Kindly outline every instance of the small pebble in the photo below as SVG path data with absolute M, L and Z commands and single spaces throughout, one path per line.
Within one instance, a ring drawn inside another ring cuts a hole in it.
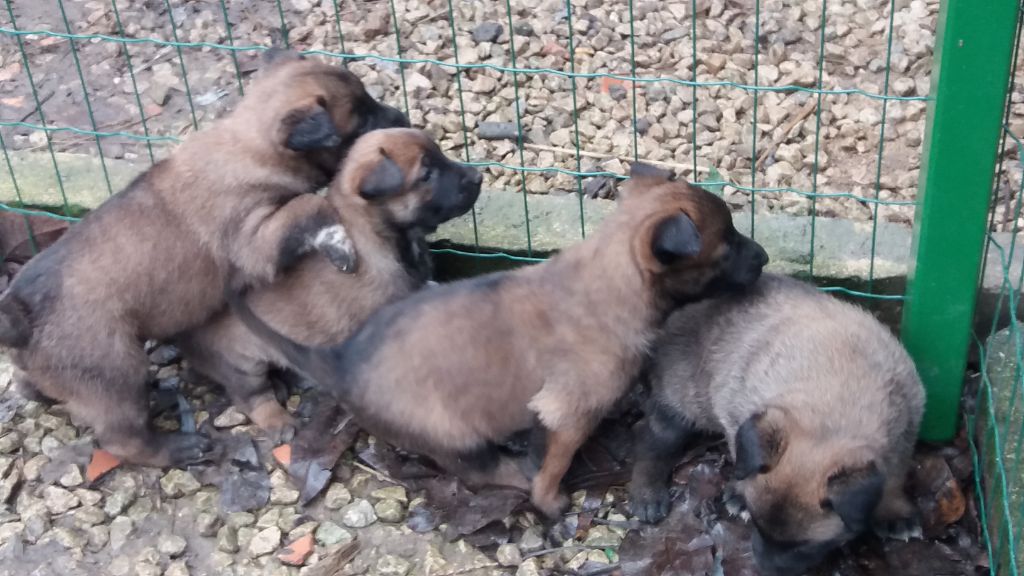
M 377 518 L 373 507 L 367 500 L 359 499 L 341 509 L 342 519 L 342 523 L 346 526 L 352 528 L 363 528 L 376 522 Z
M 256 534 L 249 543 L 248 548 L 250 556 L 255 557 L 263 556 L 275 551 L 280 546 L 282 533 L 280 529 L 275 526 L 266 529 Z
M 332 510 L 336 510 L 348 504 L 352 501 L 352 496 L 349 490 L 343 484 L 335 483 L 329 487 L 324 499 L 324 503 L 327 508 Z
M 329 546 L 354 540 L 352 533 L 332 522 L 328 521 L 320 524 L 315 533 L 315 538 L 318 544 L 325 546 Z
M 476 26 L 472 32 L 472 38 L 477 44 L 486 42 L 492 43 L 498 40 L 504 29 L 500 24 L 493 22 L 483 22 Z
M 174 534 L 166 534 L 160 537 L 158 544 L 158 549 L 160 553 L 173 559 L 183 554 L 187 546 L 186 540 L 181 536 Z

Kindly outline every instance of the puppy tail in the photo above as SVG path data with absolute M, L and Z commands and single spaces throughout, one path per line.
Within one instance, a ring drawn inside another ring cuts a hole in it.
M 8 292 L 0 298 L 0 345 L 12 348 L 22 348 L 27 346 L 32 335 L 32 327 L 27 309 L 21 301 Z
M 245 297 L 246 291 L 227 290 L 227 300 L 232 310 L 253 333 L 282 353 L 292 367 L 315 380 L 317 375 L 307 373 L 308 368 L 311 364 L 312 352 L 311 348 L 294 341 L 277 331 L 256 315 L 246 301 Z

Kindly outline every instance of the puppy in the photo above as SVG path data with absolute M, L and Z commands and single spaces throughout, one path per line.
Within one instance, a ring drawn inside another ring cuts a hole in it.
M 550 517 L 559 514 L 569 502 L 558 486 L 577 449 L 633 379 L 658 328 L 673 307 L 754 282 L 768 259 L 762 247 L 735 231 L 727 205 L 710 192 L 668 179 L 667 174 L 639 164 L 621 193 L 619 207 L 592 236 L 539 265 L 434 287 L 377 311 L 344 345 L 321 348 L 307 347 L 282 336 L 253 315 L 241 301 L 231 300 L 245 322 L 351 410 L 359 422 L 377 435 L 408 450 L 423 453 L 473 484 L 500 484 L 530 489 L 532 502 Z M 539 422 L 543 463 L 532 481 L 528 459 L 514 460 L 498 450 L 503 441 L 534 426 Z
M 76 225 L 63 238 L 27 263 L 0 301 L 0 344 L 13 347 L 19 387 L 27 393 L 65 403 L 75 419 L 94 428 L 101 446 L 123 460 L 151 466 L 183 465 L 200 459 L 210 443 L 195 434 L 158 434 L 151 428 L 148 415 L 147 360 L 141 345 L 145 339 L 164 339 L 200 324 L 223 307 L 228 270 L 241 285 L 268 282 L 300 255 L 315 249 L 325 254 L 337 268 L 348 269 L 355 263 L 346 235 L 329 203 L 312 193 L 331 179 L 345 150 L 358 135 L 378 127 L 408 124 L 402 114 L 371 99 L 358 79 L 341 68 L 276 50 L 235 111 L 209 129 L 199 132 Z
M 820 561 L 830 551 L 873 525 L 883 531 L 907 531 L 915 514 L 902 489 L 923 410 L 924 392 L 912 361 L 896 339 L 867 312 L 817 291 L 814 287 L 788 278 L 766 274 L 747 293 L 696 304 L 672 314 L 655 349 L 652 373 L 652 397 L 647 416 L 638 424 L 637 457 L 631 485 L 631 507 L 640 520 L 659 521 L 669 509 L 668 479 L 686 441 L 696 431 L 724 433 L 735 460 L 735 494 L 747 508 L 756 529 L 753 550 L 765 574 L 796 575 Z
M 327 194 L 360 257 L 360 265 L 354 274 L 339 274 L 325 257 L 313 254 L 305 257 L 296 267 L 271 285 L 251 292 L 247 299 L 248 306 L 286 337 L 308 346 L 326 345 L 346 339 L 376 308 L 407 295 L 428 281 L 431 270 L 425 236 L 444 222 L 467 212 L 479 196 L 482 177 L 477 170 L 451 162 L 424 132 L 408 129 L 377 130 L 356 140 Z M 277 401 L 266 376 L 272 365 L 287 366 L 288 359 L 246 328 L 237 316 L 227 311 L 181 340 L 182 349 L 193 371 L 223 384 L 237 406 L 262 428 L 276 434 L 291 426 L 292 418 Z

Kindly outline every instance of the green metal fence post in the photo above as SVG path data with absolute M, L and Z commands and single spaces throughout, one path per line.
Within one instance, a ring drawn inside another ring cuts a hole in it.
M 926 440 L 947 440 L 955 434 L 989 205 L 1018 7 L 1016 0 L 998 0 L 981 5 L 967 0 L 943 0 L 940 6 L 929 109 L 915 227 L 909 282 L 901 335 L 916 364 L 927 389 L 927 408 L 920 435 Z

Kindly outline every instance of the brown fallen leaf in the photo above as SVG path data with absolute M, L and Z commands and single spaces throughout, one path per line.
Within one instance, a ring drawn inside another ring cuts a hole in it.
M 313 552 L 314 548 L 314 535 L 311 533 L 299 538 L 291 543 L 278 554 L 278 559 L 285 564 L 295 566 L 302 566 Z
M 291 457 L 292 449 L 290 444 L 282 444 L 272 450 L 272 453 L 275 458 L 283 467 L 288 468 L 291 463 Z
M 86 479 L 90 482 L 94 482 L 116 467 L 120 465 L 120 460 L 105 450 L 99 449 L 93 450 L 92 458 L 86 470 Z
M 330 554 L 321 560 L 314 566 L 309 569 L 308 576 L 339 576 L 344 568 L 349 564 L 359 551 L 360 547 L 360 542 L 356 540 L 340 547 Z

